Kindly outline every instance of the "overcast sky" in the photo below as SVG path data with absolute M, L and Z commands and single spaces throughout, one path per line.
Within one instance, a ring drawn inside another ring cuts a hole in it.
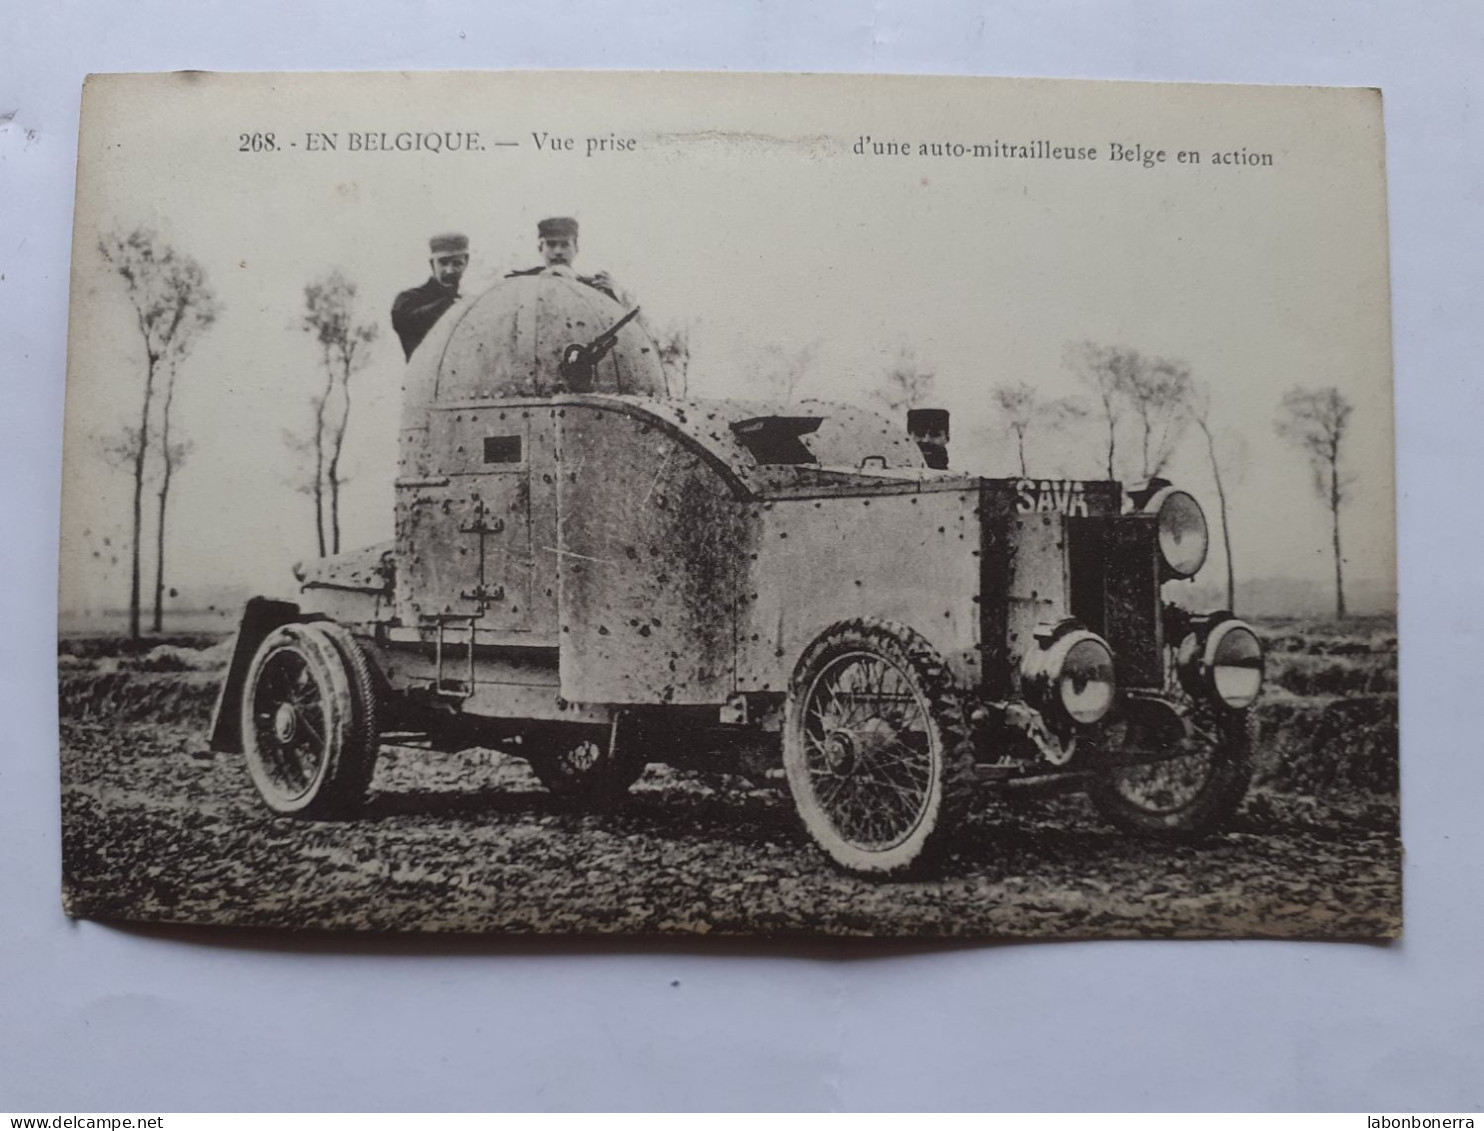
M 1014 454 L 993 436 L 989 391 L 998 382 L 1030 380 L 1052 397 L 1076 392 L 1064 353 L 1083 339 L 1183 360 L 1210 391 L 1215 421 L 1241 437 L 1247 458 L 1231 495 L 1240 576 L 1330 577 L 1327 516 L 1301 455 L 1275 437 L 1271 421 L 1287 387 L 1338 385 L 1355 404 L 1349 466 L 1357 482 L 1344 518 L 1349 577 L 1388 586 L 1394 579 L 1392 419 L 1384 183 L 1379 99 L 1370 91 L 899 79 L 386 74 L 377 76 L 140 78 L 94 81 L 85 101 L 70 343 L 62 607 L 124 605 L 129 477 L 99 460 L 95 442 L 137 414 L 143 355 L 122 285 L 95 252 L 99 233 L 147 225 L 203 264 L 225 311 L 181 372 L 176 425 L 196 446 L 172 493 L 169 581 L 191 591 L 224 584 L 282 592 L 291 562 L 314 553 L 313 515 L 283 435 L 307 428 L 318 357 L 296 325 L 305 283 L 335 267 L 360 284 L 364 315 L 382 325 L 374 362 L 356 379 L 343 516 L 347 548 L 390 537 L 401 353 L 386 316 L 394 293 L 427 278 L 426 236 L 446 228 L 466 231 L 474 246 L 468 293 L 536 260 L 535 220 L 570 213 L 582 221 L 580 270 L 606 269 L 637 298 L 652 324 L 693 321 L 692 393 L 703 396 L 758 395 L 752 362 L 765 347 L 819 346 L 801 395 L 860 399 L 903 346 L 937 374 L 937 401 L 954 412 L 955 462 L 975 470 L 1009 472 Z M 479 131 L 483 151 L 439 154 L 349 152 L 350 132 Z M 1034 142 L 1098 148 L 1098 161 L 918 156 L 918 142 Z M 1093 478 L 1101 462 L 1093 436 L 1064 435 L 1031 457 Z M 1195 435 L 1171 470 L 1215 511 L 1215 496 Z M 1109 162 L 1111 142 L 1167 151 L 1164 165 Z M 913 142 L 912 156 L 855 156 L 861 136 Z M 1212 152 L 1271 152 L 1271 167 L 1214 166 Z M 587 137 L 634 138 L 634 151 L 585 157 Z M 272 130 L 280 152 L 238 152 L 241 134 Z M 574 153 L 536 149 L 533 131 L 574 138 Z M 309 130 L 339 134 L 335 153 L 305 153 Z M 1199 167 L 1176 163 L 1180 149 L 1202 153 Z

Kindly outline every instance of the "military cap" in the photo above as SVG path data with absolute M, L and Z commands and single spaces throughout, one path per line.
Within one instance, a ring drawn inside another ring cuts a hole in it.
M 578 222 L 574 218 L 566 217 L 546 218 L 538 222 L 538 238 L 542 239 L 555 238 L 578 238 Z
M 444 233 L 431 237 L 429 242 L 430 252 L 435 256 L 439 255 L 468 253 L 469 241 L 466 235 L 455 233 Z

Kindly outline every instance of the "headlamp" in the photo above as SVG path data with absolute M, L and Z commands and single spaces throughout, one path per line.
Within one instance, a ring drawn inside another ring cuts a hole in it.
M 1036 634 L 1041 646 L 1028 654 L 1024 662 L 1022 683 L 1028 699 L 1044 714 L 1080 725 L 1091 725 L 1101 720 L 1113 706 L 1116 688 L 1113 654 L 1107 643 L 1094 633 L 1071 625 L 1039 629 Z
M 1158 525 L 1158 544 L 1166 578 L 1191 578 L 1200 570 L 1206 559 L 1209 547 L 1209 531 L 1202 508 L 1188 492 L 1167 485 L 1147 499 L 1141 508 L 1144 513 L 1157 515 Z
M 1206 699 L 1232 710 L 1241 710 L 1255 702 L 1261 690 L 1264 678 L 1264 656 L 1261 643 L 1254 630 L 1244 622 L 1236 619 L 1225 619 L 1199 627 L 1182 640 L 1177 655 L 1177 666 L 1182 685 L 1193 696 Z

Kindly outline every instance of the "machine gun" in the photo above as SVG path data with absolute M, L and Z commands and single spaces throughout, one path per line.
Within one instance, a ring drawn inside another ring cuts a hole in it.
M 640 314 L 640 307 L 636 306 L 605 331 L 586 344 L 578 343 L 570 344 L 563 350 L 559 366 L 559 374 L 568 391 L 583 392 L 589 390 L 594 383 L 595 367 L 611 350 L 617 342 L 619 331 Z

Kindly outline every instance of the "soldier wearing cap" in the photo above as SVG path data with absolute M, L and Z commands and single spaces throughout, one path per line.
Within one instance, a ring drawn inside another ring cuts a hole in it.
M 392 323 L 408 359 L 437 321 L 459 299 L 459 283 L 469 263 L 469 242 L 466 236 L 454 232 L 432 236 L 429 242 L 432 275 L 423 285 L 399 293 L 392 304 Z
M 544 261 L 542 266 L 508 273 L 506 278 L 536 275 L 545 272 L 569 274 L 583 284 L 593 287 L 616 301 L 628 305 L 627 298 L 613 282 L 606 272 L 599 272 L 589 276 L 577 275 L 572 267 L 578 252 L 579 225 L 575 219 L 568 217 L 546 218 L 538 222 L 538 251 Z

